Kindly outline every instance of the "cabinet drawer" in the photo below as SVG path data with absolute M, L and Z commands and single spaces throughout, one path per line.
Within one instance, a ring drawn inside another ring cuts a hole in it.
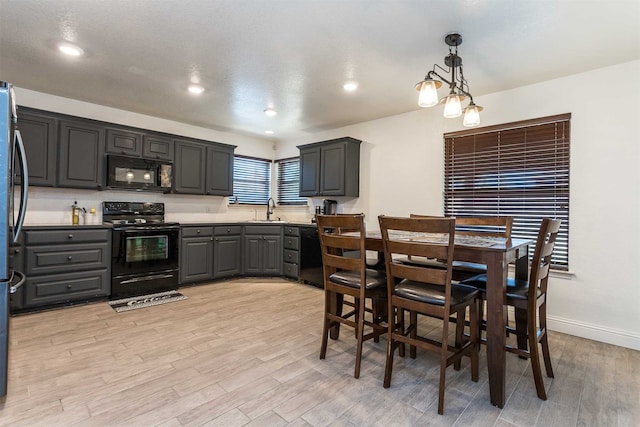
M 277 225 L 255 226 L 245 226 L 245 234 L 269 235 L 280 234 L 283 227 Z
M 299 253 L 298 251 L 285 249 L 283 254 L 284 258 L 283 260 L 288 263 L 292 263 L 297 264 L 299 263 Z
M 294 226 L 284 226 L 284 235 L 287 236 L 299 236 L 299 228 Z
M 288 263 L 286 262 L 282 265 L 284 266 L 283 271 L 284 276 L 298 279 L 298 265 L 296 264 Z
M 87 299 L 109 296 L 110 290 L 110 280 L 107 268 L 101 270 L 32 277 L 28 277 L 24 286 L 25 290 L 25 306 L 33 306 Z
M 286 249 L 299 250 L 299 237 L 285 236 L 284 239 L 284 248 Z
M 213 227 L 208 227 L 182 227 L 182 237 L 192 237 L 209 236 L 213 236 Z
M 40 246 L 26 247 L 26 275 L 32 275 L 103 268 L 107 267 L 109 262 L 108 243 L 104 243 Z
M 214 228 L 214 233 L 216 236 L 225 235 L 233 235 L 233 234 L 237 235 L 241 234 L 242 228 L 241 226 L 218 226 Z
M 110 230 L 108 229 L 92 229 L 84 230 L 83 229 L 73 229 L 51 230 L 27 230 L 25 233 L 25 245 L 42 244 L 67 243 L 78 243 L 102 241 L 108 242 Z

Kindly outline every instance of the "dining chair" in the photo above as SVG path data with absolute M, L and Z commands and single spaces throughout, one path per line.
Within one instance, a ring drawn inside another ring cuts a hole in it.
M 455 217 L 456 225 L 456 235 L 510 239 L 513 222 L 513 217 L 507 216 L 471 216 L 467 217 Z M 461 281 L 480 274 L 486 273 L 486 265 L 482 264 L 453 260 L 453 266 L 452 279 L 455 281 Z M 438 260 L 410 257 L 404 261 L 423 265 L 428 264 L 444 268 L 443 263 Z M 415 214 L 409 214 L 413 218 L 435 218 L 437 217 Z
M 372 339 L 377 342 L 380 336 L 388 331 L 385 325 L 380 324 L 386 319 L 386 279 L 384 273 L 366 268 L 365 233 L 364 214 L 351 215 L 315 215 L 320 241 L 323 264 L 323 276 L 325 299 L 322 342 L 320 354 L 320 359 L 325 359 L 330 329 L 344 324 L 354 328 L 357 342 L 354 377 L 359 378 L 360 370 L 363 342 Z M 343 305 L 352 309 L 343 314 Z M 345 301 L 344 296 L 353 297 Z M 365 325 L 370 332 L 365 333 Z M 353 251 L 358 251 L 356 257 Z M 369 307 L 367 300 L 371 302 Z
M 440 354 L 440 373 L 438 403 L 438 413 L 443 415 L 446 368 L 466 355 L 471 358 L 471 376 L 473 381 L 478 381 L 478 312 L 479 292 L 475 287 L 453 284 L 451 279 L 455 232 L 455 218 L 404 218 L 380 216 L 379 221 L 383 244 L 387 276 L 388 314 L 388 342 L 383 387 L 390 388 L 393 365 L 393 359 L 396 348 L 400 348 L 402 357 L 402 346 L 409 345 L 411 349 L 411 357 L 415 359 L 415 347 Z M 449 319 L 453 314 L 464 316 L 469 306 L 470 328 L 470 339 L 465 342 L 457 339 L 461 334 L 456 333 L 455 345 L 449 345 Z M 418 334 L 418 314 L 442 320 L 441 336 L 439 340 Z M 418 266 L 395 261 L 396 256 L 417 256 L 442 260 L 447 267 L 443 269 L 438 266 Z M 436 233 L 444 237 L 444 242 L 431 242 L 423 233 Z M 409 324 L 405 323 L 405 311 L 409 312 Z
M 507 346 L 505 350 L 530 359 L 537 393 L 539 399 L 546 400 L 546 396 L 540 363 L 538 344 L 541 345 L 546 372 L 549 378 L 554 378 L 548 344 L 546 311 L 548 280 L 551 263 L 551 257 L 562 220 L 543 218 L 537 238 L 528 280 L 507 279 L 506 305 L 514 307 L 516 327 L 507 326 L 507 331 L 516 335 L 518 339 L 518 347 Z M 460 282 L 462 284 L 477 287 L 481 292 L 481 297 L 485 299 L 487 277 L 484 273 Z

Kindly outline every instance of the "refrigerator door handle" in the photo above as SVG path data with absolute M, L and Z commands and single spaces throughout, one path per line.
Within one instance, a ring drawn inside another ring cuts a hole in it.
M 21 196 L 17 222 L 13 230 L 13 241 L 14 243 L 18 241 L 18 237 L 24 222 L 26 212 L 28 195 L 28 170 L 26 154 L 20 131 L 16 127 L 15 134 L 15 144 L 14 148 L 17 149 L 17 152 L 21 167 Z
M 26 275 L 22 273 L 14 270 L 13 275 L 15 276 L 19 276 L 20 280 L 14 285 L 10 286 L 9 291 L 12 294 L 16 292 L 25 282 L 26 280 Z

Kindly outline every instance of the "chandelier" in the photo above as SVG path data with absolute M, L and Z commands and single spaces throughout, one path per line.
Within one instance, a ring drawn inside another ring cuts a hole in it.
M 458 54 L 458 47 L 462 42 L 461 34 L 451 33 L 446 35 L 444 39 L 449 48 L 449 54 L 444 58 L 444 62 L 448 69 L 444 68 L 435 63 L 433 69 L 427 73 L 424 80 L 420 82 L 415 86 L 419 93 L 418 105 L 421 107 L 431 107 L 440 103 L 444 103 L 444 118 L 454 118 L 458 117 L 464 113 L 463 125 L 468 127 L 477 126 L 480 122 L 480 118 L 479 113 L 483 108 L 475 104 L 467 83 L 464 77 L 462 65 L 462 59 Z M 449 85 L 450 91 L 446 97 L 439 99 L 437 89 L 441 87 L 443 82 Z M 462 102 L 468 97 L 470 102 L 466 108 L 462 109 Z M 435 70 L 438 69 L 445 73 L 450 74 L 449 80 L 440 74 Z

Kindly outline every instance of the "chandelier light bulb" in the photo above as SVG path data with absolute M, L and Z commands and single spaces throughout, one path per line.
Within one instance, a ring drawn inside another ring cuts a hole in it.
M 457 94 L 451 94 L 446 97 L 444 112 L 444 118 L 454 118 L 459 117 L 462 113 L 462 109 L 461 105 L 460 98 Z
M 420 84 L 420 89 L 418 103 L 419 107 L 431 107 L 437 105 L 439 101 L 437 90 L 438 87 L 437 82 L 431 79 L 427 79 Z
M 463 121 L 463 125 L 466 127 L 471 127 L 476 126 L 480 124 L 480 117 L 479 112 L 482 107 L 478 107 L 472 102 L 465 110 Z

